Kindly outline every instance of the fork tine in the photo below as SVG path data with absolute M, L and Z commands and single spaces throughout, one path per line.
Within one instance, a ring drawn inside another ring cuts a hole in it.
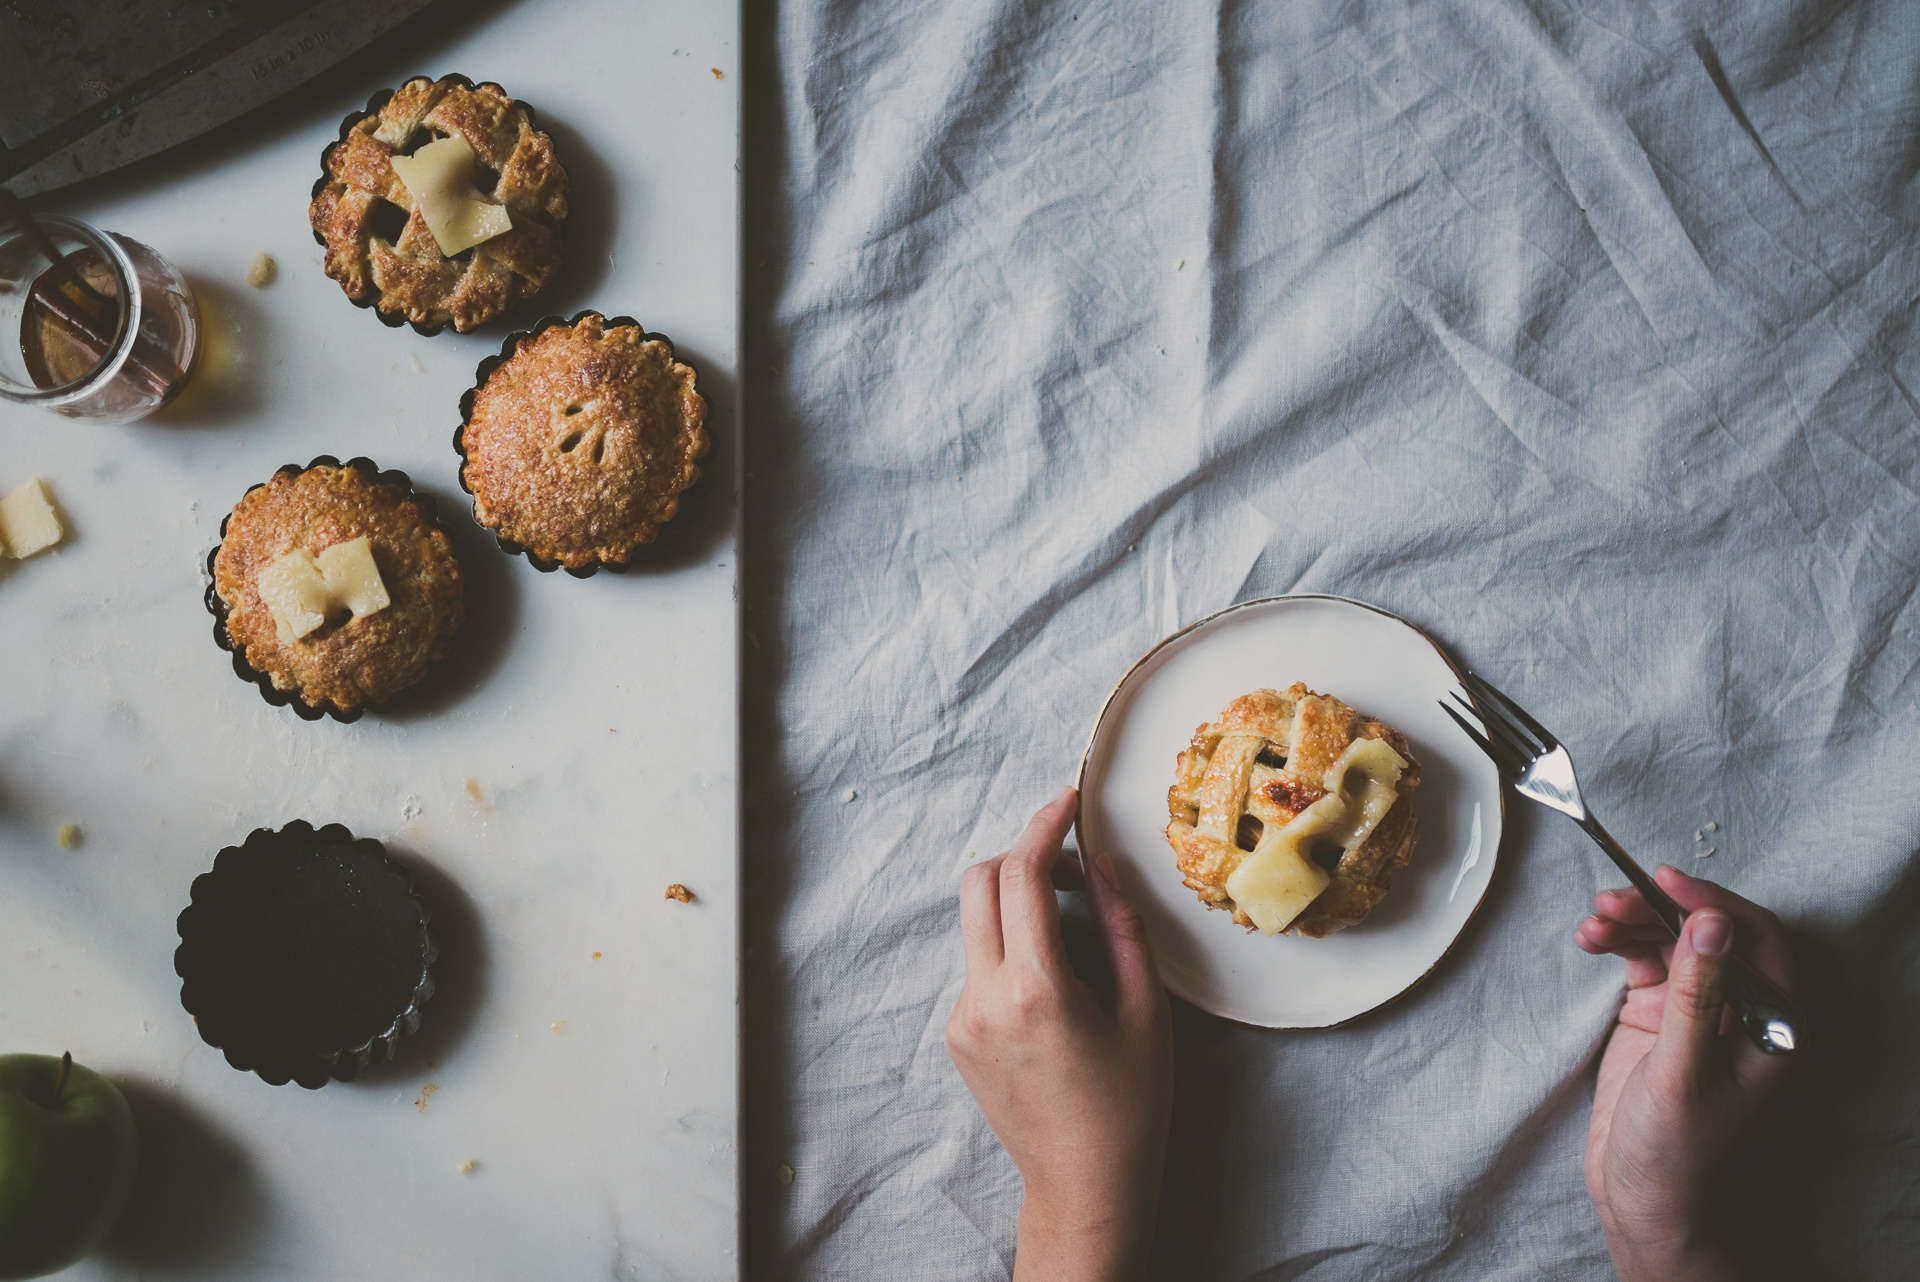
M 1546 750 L 1550 751 L 1560 746 L 1556 738 L 1529 714 L 1503 693 L 1484 679 L 1472 673 L 1468 673 L 1467 678 L 1475 684 L 1471 687 L 1478 697 L 1482 697 L 1517 720 L 1529 730 Z
M 1537 742 L 1519 721 L 1508 712 L 1494 690 L 1483 681 L 1476 678 L 1472 687 L 1478 701 L 1474 710 L 1487 727 L 1489 734 L 1506 739 L 1530 761 L 1551 749 Z
M 1504 754 L 1499 750 L 1478 730 L 1450 706 L 1443 702 L 1439 705 L 1474 742 L 1479 745 L 1500 772 L 1504 774 L 1517 774 Z
M 1516 776 L 1522 774 L 1539 754 L 1532 744 L 1518 737 L 1511 724 L 1471 703 L 1457 691 L 1451 691 L 1449 696 L 1459 705 L 1460 709 L 1473 715 L 1484 727 L 1490 755 L 1494 756 L 1498 766 Z M 1458 723 L 1462 719 L 1456 715 L 1455 719 Z

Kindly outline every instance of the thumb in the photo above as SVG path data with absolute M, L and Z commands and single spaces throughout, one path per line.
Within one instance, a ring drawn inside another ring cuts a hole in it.
M 1101 852 L 1091 859 L 1093 875 L 1087 879 L 1090 904 L 1098 922 L 1115 981 L 1117 1009 L 1125 1021 L 1153 1017 L 1164 997 L 1145 923 L 1139 912 L 1119 889 L 1111 856 Z
M 1726 992 L 1726 978 L 1734 933 L 1733 920 L 1718 910 L 1698 910 L 1688 918 L 1671 957 L 1665 1004 L 1658 1038 L 1649 1058 L 1649 1071 L 1668 1093 L 1691 1093 L 1703 1085 L 1715 1059 L 1715 1046 L 1719 1037 Z

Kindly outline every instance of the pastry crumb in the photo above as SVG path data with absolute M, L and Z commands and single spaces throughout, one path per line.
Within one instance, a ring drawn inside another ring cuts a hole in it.
M 564 1019 L 560 1019 L 553 1022 L 550 1026 L 550 1031 L 556 1035 L 562 1035 L 566 1033 L 568 1029 L 568 1021 Z
M 80 844 L 82 837 L 81 831 L 77 824 L 71 823 L 65 823 L 58 828 L 56 836 L 57 843 L 61 849 L 73 849 Z
M 469 798 L 479 810 L 491 814 L 495 808 L 486 801 L 477 777 L 468 776 L 464 782 L 464 790 Z
M 410 353 L 409 358 L 412 371 L 417 374 L 425 372 L 424 366 L 419 359 L 418 355 L 414 353 Z
M 472 1159 L 466 1159 L 460 1163 L 457 1169 L 462 1175 L 469 1175 L 473 1173 L 477 1167 L 477 1162 Z
M 790 1185 L 794 1182 L 795 1172 L 791 1166 L 783 1163 L 777 1168 L 776 1177 L 782 1185 Z
M 257 289 L 263 289 L 272 284 L 276 276 L 276 264 L 274 259 L 265 252 L 257 252 L 252 259 L 245 276 L 247 284 Z
M 716 67 L 711 68 L 712 74 L 716 80 L 721 80 L 725 78 L 721 69 Z
M 594 951 L 591 955 L 590 960 L 596 961 L 602 959 L 603 954 L 599 951 Z
M 857 799 L 858 795 L 857 790 L 849 788 L 843 792 L 841 799 L 843 803 L 850 803 Z
M 425 1112 L 430 1099 L 440 1088 L 436 1083 L 429 1083 L 423 1087 L 420 1097 L 415 1101 L 415 1108 L 421 1113 Z
M 1705 831 L 1710 832 L 1718 832 L 1721 826 L 1715 821 L 1710 821 L 1705 826 Z
M 1717 851 L 1717 847 L 1711 847 L 1704 851 L 1697 852 L 1695 857 L 1703 859 L 1713 856 Z
M 667 886 L 664 898 L 678 901 L 683 904 L 691 903 L 697 896 L 685 886 L 679 883 L 674 883 Z

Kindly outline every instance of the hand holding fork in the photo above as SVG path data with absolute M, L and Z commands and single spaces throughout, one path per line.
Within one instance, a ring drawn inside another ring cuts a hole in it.
M 1484 735 L 1445 702 L 1440 706 L 1489 756 L 1505 781 L 1521 795 L 1570 817 L 1602 848 L 1643 897 L 1653 916 L 1677 940 L 1688 914 L 1617 843 L 1584 804 L 1570 755 L 1550 732 L 1484 679 L 1468 671 L 1461 678 L 1474 704 L 1453 696 L 1462 708 L 1478 717 L 1485 727 Z M 1765 1054 L 1791 1054 L 1800 1042 L 1799 1017 L 1790 998 L 1737 955 L 1732 955 L 1727 980 L 1726 1001 L 1757 1048 Z
M 1479 706 L 1460 705 L 1482 720 L 1484 735 L 1451 707 L 1442 706 L 1493 760 L 1503 779 L 1525 796 L 1575 819 L 1629 877 L 1635 889 L 1599 892 L 1595 914 L 1580 922 L 1575 941 L 1588 952 L 1616 954 L 1626 963 L 1628 991 L 1600 1058 L 1584 1175 L 1617 1269 L 1625 1282 L 1735 1282 L 1748 1276 L 1727 1241 L 1714 1232 L 1709 1211 L 1716 1176 L 1786 1075 L 1803 1036 L 1793 1000 L 1793 964 L 1783 931 L 1775 915 L 1725 889 L 1664 866 L 1649 878 L 1585 808 L 1568 753 L 1539 723 L 1485 681 L 1468 673 L 1462 681 Z M 1778 986 L 1733 952 L 1736 932 L 1746 941 L 1752 960 L 1781 981 Z M 1729 1036 L 1735 1015 L 1747 1041 Z

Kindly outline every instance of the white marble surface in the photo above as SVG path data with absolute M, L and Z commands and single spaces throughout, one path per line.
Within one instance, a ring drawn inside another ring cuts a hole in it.
M 489 6 L 468 30 L 389 49 L 322 78 L 313 101 L 72 196 L 41 202 L 152 244 L 184 270 L 204 304 L 208 363 L 182 402 L 148 423 L 103 428 L 0 405 L 0 486 L 44 475 L 70 526 L 66 546 L 0 575 L 0 1051 L 71 1052 L 127 1086 L 148 1148 L 130 1217 L 102 1255 L 71 1270 L 73 1279 L 720 1278 L 737 1275 L 737 621 L 738 23 L 734 7 L 606 3 Z M 427 338 L 383 327 L 324 278 L 305 221 L 306 195 L 342 115 L 412 70 L 496 79 L 538 108 L 574 178 L 569 265 L 530 317 L 593 306 L 668 333 L 700 371 L 716 442 L 708 480 L 668 552 L 637 573 L 578 581 L 502 555 L 470 522 L 450 446 L 460 394 L 511 326 Z M 298 816 L 380 838 L 418 871 L 445 938 L 440 991 L 396 1063 L 316 1092 L 266 1085 L 203 1044 L 177 1001 L 174 917 L 219 847 Z M 234 677 L 201 603 L 204 561 L 223 515 L 250 484 L 320 453 L 369 455 L 436 496 L 468 576 L 468 619 L 451 660 L 402 711 L 346 725 L 302 722 Z M 278 259 L 279 280 L 257 292 L 242 281 L 256 250 Z M 77 849 L 59 849 L 55 830 L 71 821 L 85 834 Z M 698 892 L 690 907 L 661 898 L 672 880 Z

